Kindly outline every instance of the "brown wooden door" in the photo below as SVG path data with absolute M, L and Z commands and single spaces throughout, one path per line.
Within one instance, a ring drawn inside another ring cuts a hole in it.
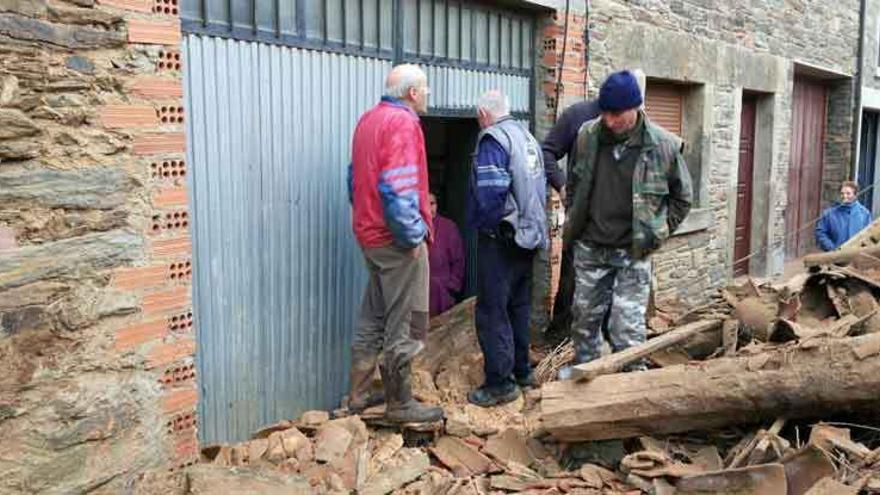
M 736 215 L 734 254 L 734 276 L 744 275 L 748 273 L 751 241 L 751 224 L 755 134 L 756 112 L 756 99 L 751 96 L 743 96 L 740 130 Z
M 827 90 L 825 86 L 815 81 L 796 77 L 794 81 L 791 147 L 791 161 L 789 170 L 788 201 L 786 212 L 786 255 L 789 259 L 799 257 L 815 249 L 814 230 L 815 222 L 821 212 L 821 197 L 824 137 L 827 97 Z
M 679 136 L 682 136 L 682 120 L 684 93 L 684 88 L 680 85 L 655 81 L 648 81 L 646 85 L 645 102 L 645 109 L 649 119 L 654 123 Z

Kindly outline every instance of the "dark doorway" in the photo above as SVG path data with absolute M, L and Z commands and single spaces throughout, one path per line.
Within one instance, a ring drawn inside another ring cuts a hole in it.
M 795 77 L 793 91 L 793 105 L 791 135 L 791 159 L 789 171 L 788 203 L 786 210 L 786 257 L 790 259 L 802 256 L 815 248 L 814 232 L 812 227 L 819 216 L 821 209 L 821 194 L 823 171 L 824 139 L 827 99 L 827 87 L 821 83 L 807 78 Z
M 734 276 L 746 275 L 749 271 L 749 255 L 751 243 L 752 200 L 754 169 L 755 132 L 757 100 L 754 95 L 743 94 L 740 130 L 739 155 L 734 252 Z
M 431 192 L 436 196 L 438 204 L 438 213 L 456 223 L 464 241 L 466 254 L 466 274 L 462 292 L 458 296 L 458 301 L 476 293 L 476 235 L 466 227 L 465 219 L 468 184 L 472 158 L 477 136 L 480 129 L 475 118 L 422 117 L 425 136 L 429 170 Z
M 868 210 L 873 212 L 873 200 L 874 192 L 872 187 L 874 184 L 877 159 L 878 137 L 878 121 L 880 116 L 877 112 L 871 111 L 864 111 L 862 119 L 861 128 L 860 150 L 857 179 L 860 190 L 859 200 Z

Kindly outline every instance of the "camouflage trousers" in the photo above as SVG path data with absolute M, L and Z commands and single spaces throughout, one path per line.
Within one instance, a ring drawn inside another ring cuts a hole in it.
M 572 336 L 575 347 L 575 363 L 579 364 L 593 360 L 601 356 L 603 345 L 602 322 L 608 312 L 607 330 L 612 350 L 617 352 L 644 342 L 646 338 L 646 312 L 649 299 L 652 263 L 650 257 L 635 260 L 626 249 L 619 249 L 589 246 L 579 241 L 574 245 L 575 289 L 573 312 Z M 634 367 L 641 367 L 643 363 L 636 363 Z

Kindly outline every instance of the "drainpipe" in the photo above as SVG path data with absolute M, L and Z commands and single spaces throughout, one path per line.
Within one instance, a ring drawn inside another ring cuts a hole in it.
M 859 145 L 862 117 L 862 96 L 861 98 L 864 64 L 863 56 L 865 39 L 865 24 L 866 6 L 867 0 L 860 0 L 859 18 L 859 22 L 856 70 L 853 85 L 854 100 L 853 107 L 853 116 L 854 120 L 853 124 L 851 140 L 851 155 L 852 159 L 849 176 L 852 180 L 857 180 Z

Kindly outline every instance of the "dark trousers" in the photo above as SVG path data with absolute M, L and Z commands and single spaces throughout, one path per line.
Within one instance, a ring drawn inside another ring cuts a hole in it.
M 547 330 L 548 338 L 554 341 L 561 341 L 570 336 L 571 326 L 573 319 L 572 306 L 574 298 L 575 286 L 575 277 L 574 258 L 573 251 L 570 246 L 566 246 L 563 250 L 561 256 L 560 276 L 558 290 L 554 302 L 552 313 L 552 319 Z
M 534 251 L 519 248 L 493 237 L 479 235 L 477 250 L 477 299 L 475 315 L 478 338 L 484 357 L 485 385 L 496 386 L 507 384 L 513 375 L 523 378 L 530 374 L 529 353 L 529 324 L 532 282 L 532 265 Z

